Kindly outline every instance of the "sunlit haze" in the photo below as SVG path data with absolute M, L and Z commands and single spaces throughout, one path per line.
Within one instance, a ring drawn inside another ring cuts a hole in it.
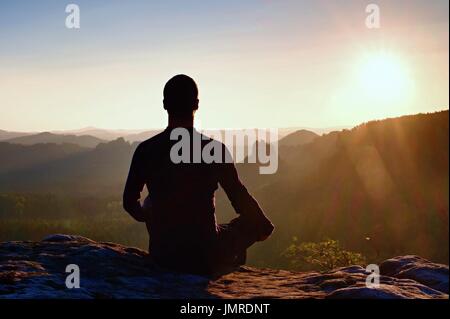
M 162 107 L 162 88 L 171 76 L 181 73 L 190 75 L 197 81 L 200 91 L 200 107 L 197 115 L 205 128 L 261 127 L 305 127 L 320 128 L 355 125 L 368 120 L 447 109 L 449 104 L 448 25 L 448 1 L 376 1 L 380 8 L 380 29 L 370 29 L 365 25 L 367 1 L 191 1 L 167 1 L 156 3 L 145 1 L 81 1 L 76 1 L 81 11 L 81 28 L 77 30 L 65 28 L 65 3 L 57 1 L 12 1 L 0 3 L 0 129 L 20 131 L 75 129 L 88 126 L 123 129 L 160 128 L 166 126 L 166 115 Z

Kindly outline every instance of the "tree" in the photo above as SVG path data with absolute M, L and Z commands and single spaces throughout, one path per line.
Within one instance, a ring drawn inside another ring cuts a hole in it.
M 294 236 L 294 243 L 290 245 L 285 251 L 283 255 L 290 260 L 290 263 L 293 268 L 299 270 L 306 270 L 317 269 L 323 271 L 331 270 L 337 267 L 341 267 L 353 265 L 365 265 L 366 261 L 364 256 L 359 253 L 343 250 L 337 240 L 327 239 L 319 243 L 309 242 L 305 242 L 298 244 L 295 243 L 297 240 Z

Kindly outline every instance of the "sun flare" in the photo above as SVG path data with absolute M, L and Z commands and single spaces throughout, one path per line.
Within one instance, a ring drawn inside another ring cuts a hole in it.
M 361 60 L 357 68 L 358 72 L 358 76 L 357 80 L 360 87 L 367 96 L 390 102 L 407 98 L 411 90 L 411 79 L 408 73 L 408 68 L 404 62 L 398 57 L 392 54 L 383 52 L 384 53 L 379 53 L 368 55 Z

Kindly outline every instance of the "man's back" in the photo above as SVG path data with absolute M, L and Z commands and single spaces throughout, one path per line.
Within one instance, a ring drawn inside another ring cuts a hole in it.
M 221 163 L 206 163 L 202 160 L 198 163 L 193 163 L 194 151 L 194 138 L 201 142 L 201 150 L 212 140 L 206 138 L 194 129 L 189 129 L 189 163 L 175 163 L 171 157 L 171 150 L 178 140 L 170 140 L 170 128 L 165 131 L 139 145 L 134 155 L 124 194 L 124 200 L 125 208 L 133 215 L 133 210 L 141 210 L 140 206 L 135 204 L 139 198 L 143 185 L 147 186 L 151 203 L 151 208 L 146 219 L 146 223 L 150 236 L 149 253 L 160 264 L 173 266 L 181 263 L 184 268 L 197 268 L 208 264 L 215 252 L 217 241 L 217 227 L 215 215 L 214 195 L 219 183 L 223 186 L 235 207 L 239 210 L 249 210 L 248 214 L 252 214 L 251 210 L 260 209 L 239 180 L 233 163 L 225 163 L 225 146 L 215 140 L 211 143 L 219 143 L 223 153 Z

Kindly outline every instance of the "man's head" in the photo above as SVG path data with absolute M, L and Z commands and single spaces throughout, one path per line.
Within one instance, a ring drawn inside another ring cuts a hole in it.
M 164 107 L 171 116 L 178 117 L 187 117 L 192 116 L 194 112 L 198 109 L 198 89 L 194 80 L 188 76 L 182 74 L 172 77 L 166 84 L 163 93 L 164 97 L 163 104 L 164 102 Z

